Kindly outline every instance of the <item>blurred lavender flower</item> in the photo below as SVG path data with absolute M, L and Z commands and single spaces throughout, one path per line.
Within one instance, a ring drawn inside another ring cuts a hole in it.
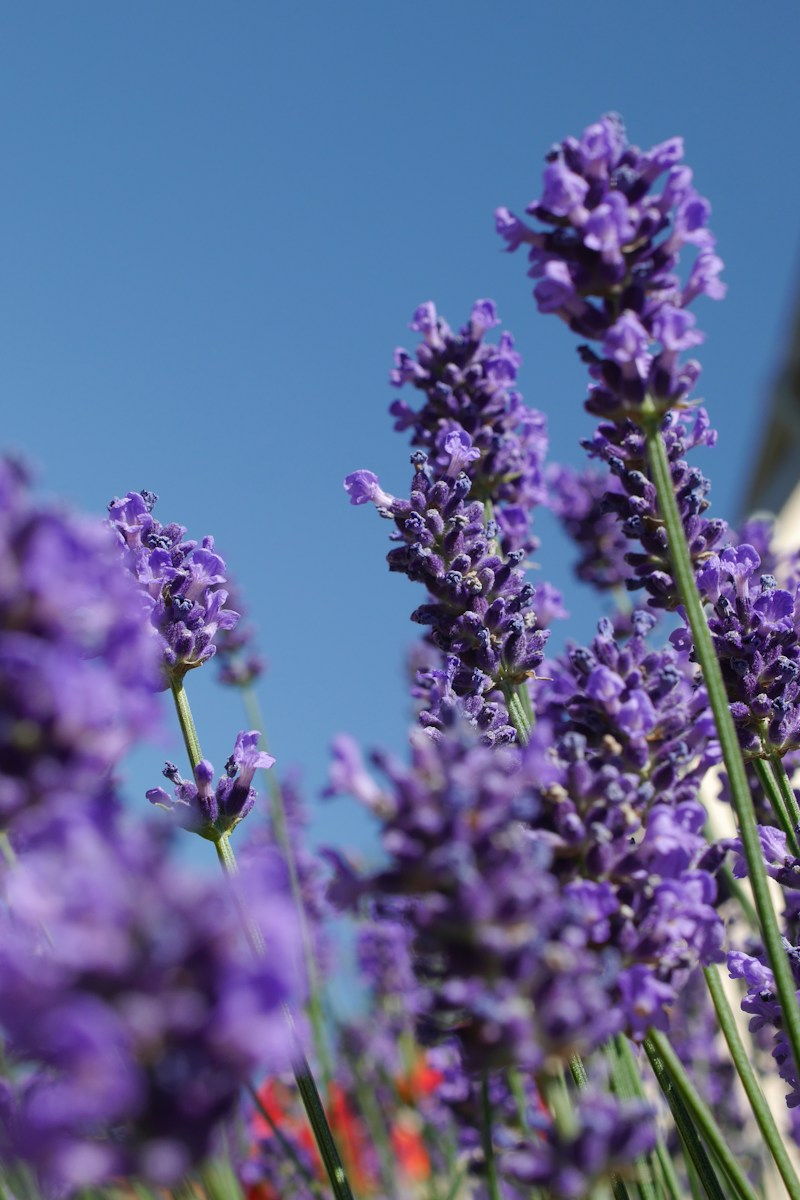
M 183 541 L 185 528 L 175 524 L 163 526 L 151 516 L 157 498 L 153 492 L 130 492 L 121 499 L 115 498 L 109 505 L 109 520 L 125 550 L 125 563 L 150 601 L 150 621 L 160 635 L 167 684 L 181 679 L 189 670 L 200 666 L 215 654 L 217 632 L 234 629 L 239 614 L 225 607 L 228 598 L 225 563 L 214 550 L 213 538 L 205 536 L 199 546 L 196 541 Z
M 182 779 L 175 765 L 168 762 L 162 772 L 175 786 L 174 797 L 160 788 L 149 789 L 145 795 L 151 803 L 172 810 L 185 828 L 215 842 L 223 835 L 229 833 L 252 809 L 258 797 L 252 783 L 256 769 L 268 769 L 274 765 L 274 757 L 256 748 L 261 733 L 255 730 L 237 734 L 234 749 L 225 765 L 225 773 L 213 789 L 214 767 L 203 758 L 194 769 L 194 783 Z
M 262 927 L 270 955 L 256 959 L 242 939 L 240 918 L 229 887 L 188 876 L 169 860 L 162 831 L 152 828 L 108 829 L 73 821 L 58 842 L 30 848 L 19 865 L 4 872 L 5 905 L 0 912 L 0 1021 L 6 1058 L 19 1071 L 12 1104 L 4 1110 L 2 1140 L 33 1168 L 44 1187 L 58 1191 L 98 1184 L 113 1177 L 133 1175 L 157 1186 L 174 1186 L 212 1151 L 214 1131 L 233 1113 L 240 1087 L 256 1069 L 283 1070 L 289 1053 L 282 1005 L 296 992 L 298 947 L 293 908 L 273 858 L 238 879 L 251 920 Z
M 472 482 L 472 499 L 493 505 L 503 552 L 521 549 L 529 553 L 537 544 L 530 531 L 531 511 L 546 499 L 542 465 L 548 446 L 545 416 L 526 406 L 514 385 L 521 362 L 510 333 L 501 333 L 498 346 L 484 342 L 485 333 L 499 324 L 494 302 L 486 299 L 475 302 L 469 321 L 456 335 L 430 301 L 418 307 L 410 328 L 423 336 L 414 360 L 403 348 L 397 348 L 391 382 L 397 389 L 409 383 L 425 396 L 419 411 L 396 399 L 390 407 L 397 430 L 413 429 L 411 444 L 425 451 L 437 475 L 452 471 L 453 439 L 463 440 L 464 456 L 455 469 L 464 471 Z
M 265 661 L 253 648 L 255 643 L 256 631 L 254 626 L 245 624 L 244 619 L 247 614 L 238 586 L 229 579 L 227 583 L 228 591 L 227 603 L 239 614 L 239 620 L 233 628 L 219 628 L 216 635 L 216 660 L 219 671 L 218 677 L 220 682 L 228 686 L 244 688 L 252 685 L 265 671 Z
M 576 1096 L 573 1130 L 563 1130 L 550 1118 L 539 1116 L 533 1128 L 539 1139 L 531 1138 L 526 1143 L 501 1154 L 499 1164 L 503 1174 L 524 1185 L 543 1189 L 546 1195 L 565 1200 L 579 1200 L 592 1194 L 593 1188 L 613 1175 L 625 1174 L 625 1168 L 654 1148 L 656 1136 L 652 1108 L 642 1100 L 624 1100 L 594 1091 L 585 1091 Z
M 552 464 L 547 471 L 550 507 L 581 552 L 575 569 L 577 577 L 602 591 L 626 586 L 630 571 L 626 556 L 629 549 L 629 543 L 609 502 L 609 496 L 622 494 L 622 487 L 614 475 L 607 475 L 595 469 L 586 469 L 580 472 L 563 465 Z
M 123 570 L 110 533 L 101 523 L 41 505 L 30 496 L 26 471 L 10 460 L 0 460 L 0 708 L 0 829 L 46 803 L 48 809 L 83 810 L 97 796 L 103 797 L 110 772 L 131 744 L 154 730 L 156 718 L 155 693 L 159 685 L 157 645 L 148 628 L 143 598 Z
M 701 370 L 696 360 L 681 362 L 680 355 L 705 340 L 688 308 L 700 294 L 719 300 L 726 291 L 719 279 L 723 264 L 714 252 L 715 240 L 707 226 L 710 205 L 692 186 L 692 171 L 682 163 L 683 139 L 673 138 L 644 152 L 628 143 L 620 116 L 610 113 L 586 129 L 579 139 L 569 137 L 549 152 L 542 197 L 525 209 L 547 228 L 535 231 L 503 207 L 496 211 L 496 227 L 512 252 L 522 244 L 529 245 L 530 274 L 538 280 L 534 293 L 540 312 L 558 314 L 577 335 L 602 343 L 599 354 L 585 346 L 581 351 L 595 381 L 587 406 L 590 412 L 615 421 L 640 418 L 646 398 L 658 413 L 684 403 Z M 681 250 L 693 246 L 697 253 L 685 284 L 677 273 Z M 653 192 L 655 182 L 665 176 L 661 192 Z
M 426 1020 L 458 1039 L 470 1071 L 506 1064 L 537 1066 L 546 1056 L 585 1052 L 622 1027 L 622 1012 L 612 999 L 620 961 L 616 952 L 593 946 L 583 898 L 564 893 L 550 870 L 549 848 L 532 838 L 525 825 L 537 816 L 528 776 L 516 747 L 487 748 L 455 729 L 435 742 L 419 731 L 411 736 L 412 763 L 408 769 L 382 755 L 373 756 L 390 782 L 376 807 L 383 815 L 382 837 L 389 863 L 374 876 L 339 884 L 339 896 L 384 898 L 405 897 L 404 920 L 413 932 L 414 964 L 418 979 L 429 991 Z

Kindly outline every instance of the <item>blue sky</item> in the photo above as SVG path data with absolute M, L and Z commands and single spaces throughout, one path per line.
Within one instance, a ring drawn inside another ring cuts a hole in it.
M 299 764 L 313 796 L 324 780 L 327 745 L 339 729 L 402 751 L 408 710 L 403 664 L 417 591 L 385 570 L 386 527 L 372 512 L 349 508 L 340 481 L 352 468 L 371 467 L 391 491 L 407 485 L 408 447 L 391 429 L 387 376 L 395 346 L 416 340 L 406 326 L 417 303 L 432 298 L 454 326 L 463 322 L 475 297 L 493 296 L 524 357 L 521 385 L 527 401 L 549 413 L 553 458 L 578 463 L 592 421 L 582 411 L 586 380 L 567 329 L 535 312 L 522 258 L 503 254 L 491 218 L 498 203 L 520 210 L 538 191 L 543 156 L 550 144 L 615 108 L 626 118 L 631 140 L 645 146 L 682 133 L 698 188 L 709 197 L 730 295 L 697 308 L 698 321 L 708 334 L 700 389 L 720 433 L 719 448 L 702 463 L 714 480 L 714 511 L 734 519 L 793 314 L 797 282 L 800 181 L 797 136 L 800 6 L 775 0 L 765 20 L 750 5 L 690 2 L 581 4 L 439 2 L 249 3 L 106 3 L 4 5 L 0 11 L 1 315 L 2 442 L 32 460 L 45 489 L 99 514 L 111 496 L 147 486 L 160 494 L 157 516 L 187 525 L 191 537 L 212 533 L 248 598 L 271 667 L 261 692 L 279 765 Z M 211 670 L 189 679 L 205 754 L 221 767 L 242 722 L 235 697 L 214 687 Z M 593 625 L 592 599 L 571 589 L 568 548 L 543 521 L 542 574 L 569 590 L 570 636 L 586 639 Z M 315 835 L 338 844 L 364 840 L 354 809 L 344 801 L 319 809 Z M 175 742 L 138 754 L 130 781 L 135 792 L 155 783 L 164 753 L 181 753 Z

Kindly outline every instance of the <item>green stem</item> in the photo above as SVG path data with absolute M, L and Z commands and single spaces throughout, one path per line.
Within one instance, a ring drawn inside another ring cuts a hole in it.
M 583 1062 L 580 1056 L 576 1054 L 570 1057 L 569 1062 L 569 1067 L 573 1080 L 577 1087 L 581 1089 L 586 1087 L 589 1081 L 587 1073 Z
M 297 1036 L 290 1010 L 284 1005 L 284 1013 L 292 1035 L 293 1043 L 292 1066 L 297 1086 L 336 1200 L 354 1200 L 322 1103 L 314 1078 Z M 261 932 L 254 924 L 247 913 L 237 885 L 238 868 L 228 835 L 224 833 L 215 844 L 219 860 L 223 870 L 230 882 L 251 947 L 257 956 L 265 955 L 266 950 Z
M 0 854 L 8 867 L 14 867 L 17 861 L 17 857 L 9 838 L 7 832 L 0 832 Z
M 645 1039 L 644 1048 L 653 1068 L 654 1073 L 673 1115 L 687 1161 L 687 1168 L 694 1169 L 702 1184 L 708 1200 L 725 1200 L 719 1181 L 698 1135 L 680 1092 L 676 1087 L 661 1057 L 650 1039 Z
M 266 773 L 270 796 L 270 808 L 276 840 L 286 863 L 292 895 L 297 913 L 305 968 L 308 986 L 308 1011 L 316 1055 L 321 1071 L 324 1090 L 329 1093 L 333 1070 L 328 1048 L 321 998 L 321 987 L 314 949 L 301 888 L 294 851 L 289 834 L 282 791 L 271 769 Z M 264 722 L 254 689 L 248 686 L 243 689 L 243 700 L 247 714 L 252 726 L 264 736 Z
M 672 1158 L 663 1141 L 659 1138 L 653 1153 L 661 1173 L 663 1184 L 670 1200 L 683 1200 L 681 1193 L 681 1187 Z
M 489 1093 L 488 1077 L 484 1076 L 481 1087 L 482 1119 L 482 1138 L 488 1187 L 490 1200 L 502 1200 L 500 1190 L 497 1166 L 494 1150 L 492 1131 L 492 1108 Z
M 775 817 L 786 837 L 788 847 L 797 858 L 800 854 L 795 823 L 791 819 L 789 811 L 786 807 L 785 798 L 776 776 L 775 762 L 756 759 L 753 764 L 756 773 Z M 781 766 L 779 759 L 776 763 Z
M 511 1068 L 508 1073 L 508 1079 L 509 1087 L 514 1099 L 521 1127 L 525 1134 L 530 1135 L 532 1131 L 527 1112 L 527 1105 L 521 1078 L 519 1071 L 515 1068 Z
M 300 1045 L 290 1010 L 284 1005 L 284 1013 L 292 1033 L 294 1048 L 292 1063 L 297 1086 L 336 1200 L 354 1200 L 319 1094 L 313 1075 Z M 258 957 L 264 955 L 266 950 L 261 932 L 249 916 L 237 883 L 238 867 L 228 834 L 224 833 L 215 840 L 216 851 L 223 871 L 230 883 L 244 929 L 253 952 Z M 171 685 L 180 724 L 189 757 L 193 770 L 202 757 L 196 730 L 182 680 L 172 680 Z
M 729 1147 L 710 1110 L 694 1086 L 680 1060 L 665 1036 L 657 1031 L 651 1031 L 644 1044 L 646 1050 L 661 1085 L 663 1078 L 668 1082 L 667 1098 L 671 1105 L 670 1095 L 678 1096 L 689 1117 L 693 1136 L 697 1138 L 696 1129 L 701 1133 L 741 1200 L 758 1200 L 756 1193 Z M 718 1195 L 719 1185 L 716 1174 L 707 1181 L 704 1164 L 708 1162 L 705 1153 L 697 1158 L 692 1152 L 693 1159 L 707 1191 L 709 1181 L 713 1186 L 708 1196 Z
M 758 1082 L 736 1025 L 735 1018 L 716 967 L 704 968 L 704 974 L 719 1022 L 734 1064 L 763 1137 L 768 1146 L 791 1200 L 800 1200 L 800 1183 L 770 1109 Z
M 526 684 L 517 684 L 503 683 L 501 687 L 508 709 L 510 723 L 516 731 L 521 744 L 526 745 L 529 740 L 533 722 L 528 715 L 525 702 L 521 697 L 522 689 L 526 689 Z M 528 698 L 528 707 L 530 702 Z
M 610 1060 L 612 1073 L 611 1077 L 612 1091 L 621 1099 L 646 1099 L 640 1075 L 627 1036 L 618 1033 L 606 1046 L 607 1055 Z M 648 1155 L 636 1159 L 637 1175 L 635 1185 L 642 1200 L 656 1200 L 657 1192 L 653 1181 L 657 1176 L 657 1168 L 656 1151 Z
M 784 1025 L 796 1068 L 800 1075 L 800 1007 L 797 1002 L 797 991 L 783 945 L 776 915 L 772 905 L 750 791 L 736 731 L 729 709 L 725 685 L 695 580 L 693 568 L 673 487 L 666 448 L 656 420 L 651 419 L 645 426 L 649 462 L 667 532 L 669 546 L 676 580 L 692 632 L 695 654 L 703 674 L 729 780 L 732 803 L 737 817 L 741 840 L 765 947 L 773 972 Z
M 310 1189 L 315 1197 L 321 1197 L 321 1188 L 319 1182 L 311 1174 L 306 1165 L 299 1156 L 295 1147 L 282 1131 L 262 1102 L 256 1089 L 250 1084 L 246 1087 L 254 1104 L 265 1121 L 285 1154 L 292 1162 L 299 1175 Z
M 181 730 L 190 764 L 193 771 L 201 760 L 202 756 L 196 729 L 182 679 L 171 678 L 170 684 Z
M 786 771 L 783 760 L 779 755 L 773 755 L 770 760 L 786 805 L 786 809 L 795 833 L 795 843 L 798 839 L 798 829 L 800 825 L 800 807 L 793 787 Z

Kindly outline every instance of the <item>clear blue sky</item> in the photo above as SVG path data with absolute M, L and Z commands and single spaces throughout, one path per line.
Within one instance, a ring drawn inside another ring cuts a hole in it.
M 484 3 L 446 0 L 324 3 L 34 2 L 0 8 L 1 314 L 2 442 L 32 459 L 46 488 L 100 514 L 111 496 L 145 486 L 161 494 L 157 516 L 186 524 L 194 537 L 212 532 L 249 599 L 271 667 L 261 694 L 279 764 L 300 764 L 312 793 L 324 779 L 327 745 L 335 732 L 348 728 L 368 744 L 403 745 L 406 709 L 402 651 L 415 634 L 407 615 L 419 599 L 413 586 L 385 571 L 386 526 L 370 511 L 349 508 L 340 481 L 352 468 L 371 467 L 389 489 L 406 487 L 409 454 L 385 413 L 391 394 L 386 382 L 395 344 L 415 342 L 406 326 L 417 303 L 433 298 L 454 325 L 463 322 L 475 297 L 493 296 L 524 357 L 522 390 L 550 416 L 553 457 L 580 463 L 577 439 L 592 428 L 581 408 L 586 382 L 567 329 L 535 312 L 522 258 L 503 255 L 491 218 L 498 203 L 520 210 L 538 191 L 543 154 L 551 143 L 613 108 L 623 113 L 631 139 L 643 146 L 682 133 L 699 189 L 710 198 L 730 296 L 697 308 L 708 335 L 700 390 L 720 431 L 719 449 L 702 464 L 714 477 L 714 512 L 735 517 L 737 482 L 748 473 L 765 404 L 789 330 L 797 284 L 800 183 L 797 120 L 800 5 L 775 0 L 759 14 L 745 3 Z M 191 679 L 204 751 L 221 768 L 241 721 L 234 696 L 218 692 L 201 671 Z M 316 835 L 342 843 L 364 836 L 346 802 L 320 809 Z M 544 576 L 569 587 L 568 552 L 548 526 L 540 557 Z M 178 741 L 136 759 L 134 791 L 156 783 L 163 753 L 180 754 Z M 586 601 L 570 593 L 574 635 L 588 637 L 594 622 Z

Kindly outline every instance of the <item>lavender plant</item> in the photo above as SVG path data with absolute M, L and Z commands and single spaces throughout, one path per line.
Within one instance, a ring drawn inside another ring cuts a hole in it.
M 366 468 L 345 478 L 351 504 L 372 503 L 390 527 L 389 569 L 421 586 L 411 619 L 425 631 L 410 656 L 414 718 L 405 759 L 336 738 L 327 796 L 353 795 L 371 812 L 383 842 L 380 862 L 358 866 L 337 846 L 317 856 L 306 846 L 304 805 L 296 779 L 279 779 L 262 739 L 253 685 L 262 671 L 212 538 L 186 540 L 186 528 L 154 518 L 155 494 L 136 491 L 112 502 L 106 526 L 38 503 L 20 466 L 0 461 L 0 1189 L 7 1200 L 89 1195 L 192 1195 L 213 1200 L 408 1200 L 653 1200 L 800 1197 L 794 1157 L 800 1138 L 800 808 L 791 778 L 800 750 L 800 559 L 776 552 L 768 520 L 733 529 L 710 513 L 709 482 L 687 456 L 717 437 L 691 395 L 701 367 L 683 355 L 703 343 L 691 306 L 724 295 L 707 202 L 695 191 L 679 138 L 641 152 L 612 114 L 552 149 L 528 220 L 498 208 L 495 224 L 511 252 L 526 246 L 537 306 L 577 333 L 588 377 L 587 469 L 547 462 L 546 420 L 517 391 L 522 360 L 491 299 L 479 299 L 457 333 L 428 301 L 413 314 L 416 350 L 397 349 L 389 382 L 407 397 L 390 403 L 396 431 L 408 434 L 413 473 L 407 495 L 395 496 Z M 528 560 L 548 557 L 534 524 L 548 505 L 576 543 L 578 577 L 596 590 L 604 610 L 592 641 L 546 657 L 551 622 L 567 617 L 559 594 Z M 118 779 L 125 750 L 158 728 L 157 693 L 171 692 L 188 762 L 162 769 L 173 790 L 152 786 L 148 814 L 125 812 Z M 203 752 L 186 691 L 193 674 L 216 656 L 248 713 L 219 779 Z M 340 964 L 331 914 L 355 924 L 360 1011 L 332 1013 L 329 994 Z M 224 873 L 215 883 L 188 873 L 173 856 L 182 829 L 213 843 Z M 256 781 L 268 771 L 269 811 L 261 811 Z M 724 805 L 732 828 L 717 831 Z

